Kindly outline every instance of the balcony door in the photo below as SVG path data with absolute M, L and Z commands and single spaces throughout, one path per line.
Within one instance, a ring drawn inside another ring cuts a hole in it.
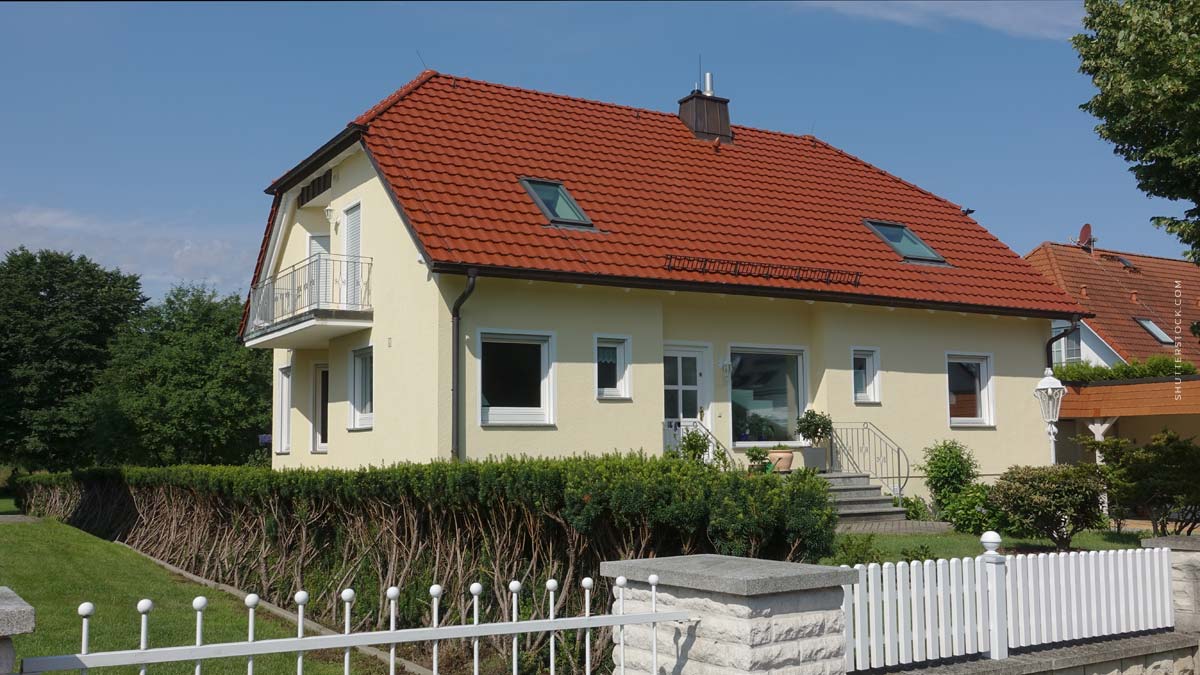
M 330 301 L 332 262 L 330 258 L 331 246 L 329 235 L 310 235 L 309 242 L 309 250 L 310 264 L 308 270 L 308 292 L 309 296 L 303 304 L 310 305 L 315 303 L 323 306 L 328 305 Z
M 356 204 L 346 209 L 344 213 L 346 269 L 345 273 L 346 291 L 345 296 L 342 300 L 347 304 L 349 309 L 356 309 L 363 303 L 362 281 L 362 271 L 359 264 L 361 253 L 361 211 L 360 206 Z

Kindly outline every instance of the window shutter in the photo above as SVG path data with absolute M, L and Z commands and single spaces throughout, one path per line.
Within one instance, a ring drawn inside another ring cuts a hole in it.
M 345 249 L 346 261 L 347 303 L 352 306 L 358 305 L 362 296 L 360 287 L 361 283 L 361 272 L 357 258 L 360 256 L 361 234 L 361 215 L 360 206 L 356 205 L 345 211 Z
M 311 236 L 309 240 L 309 256 L 320 254 L 330 254 L 330 238 L 327 234 L 322 236 Z

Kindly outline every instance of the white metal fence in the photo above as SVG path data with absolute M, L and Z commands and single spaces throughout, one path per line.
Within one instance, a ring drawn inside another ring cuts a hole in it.
M 618 673 L 624 673 L 624 625 L 650 624 L 657 635 L 657 623 L 688 620 L 687 612 L 657 612 L 657 577 L 650 577 L 652 612 L 624 614 L 625 578 L 616 578 L 617 613 L 592 616 L 589 611 L 593 584 L 591 577 L 582 581 L 584 616 L 556 617 L 554 608 L 558 585 L 554 579 L 545 583 L 549 598 L 547 619 L 519 618 L 521 583 L 510 581 L 508 588 L 512 603 L 512 621 L 479 624 L 479 600 L 484 587 L 477 582 L 469 587 L 472 622 L 459 625 L 439 624 L 439 607 L 445 590 L 436 584 L 430 588 L 432 619 L 430 627 L 396 629 L 398 588 L 387 588 L 390 618 L 389 630 L 351 633 L 351 611 L 356 595 L 350 588 L 341 593 L 344 634 L 304 636 L 304 609 L 310 598 L 304 590 L 293 597 L 297 607 L 297 634 L 295 638 L 255 640 L 255 612 L 260 601 L 257 595 L 247 595 L 247 639 L 241 642 L 205 644 L 203 640 L 205 597 L 196 597 L 192 606 L 196 616 L 195 645 L 149 648 L 151 600 L 145 598 L 135 605 L 140 617 L 140 632 L 137 649 L 94 653 L 89 650 L 89 633 L 96 608 L 90 603 L 83 603 L 78 610 L 82 620 L 81 648 L 78 654 L 25 658 L 22 663 L 22 674 L 118 666 L 137 666 L 142 675 L 154 664 L 195 661 L 195 675 L 202 675 L 204 661 L 217 658 L 245 657 L 247 675 L 254 675 L 254 656 L 295 652 L 296 675 L 303 675 L 305 653 L 318 650 L 344 650 L 343 671 L 347 675 L 351 672 L 350 650 L 359 646 L 389 646 L 389 675 L 397 673 L 396 644 L 430 643 L 433 673 L 439 674 L 439 643 L 452 640 L 470 641 L 473 675 L 480 675 L 480 638 L 511 635 L 512 675 L 518 675 L 520 657 L 518 636 L 531 633 L 547 633 L 549 673 L 556 673 L 556 635 L 566 631 L 582 631 L 585 644 L 584 673 L 592 673 L 591 630 L 612 626 L 616 643 L 612 657 Z M 652 656 L 657 673 L 657 648 Z
M 863 565 L 856 565 L 859 582 L 843 586 L 847 671 L 857 671 L 981 654 L 997 659 L 1006 658 L 1009 649 L 1174 627 L 1168 548 L 1000 556 L 996 552 L 1001 538 L 990 532 L 982 539 L 987 552 L 977 557 Z

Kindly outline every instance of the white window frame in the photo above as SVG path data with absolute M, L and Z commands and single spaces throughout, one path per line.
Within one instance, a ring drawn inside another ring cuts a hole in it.
M 278 369 L 278 386 L 279 392 L 276 425 L 278 437 L 276 441 L 276 454 L 290 454 L 291 446 L 292 387 L 292 367 L 289 365 Z
M 881 382 L 880 351 L 879 347 L 872 347 L 852 346 L 850 351 L 851 363 L 851 400 L 856 405 L 879 405 L 882 401 Z M 867 371 L 870 376 L 867 380 L 864 398 L 860 398 L 855 388 L 854 371 L 854 359 L 864 356 L 867 360 Z
M 1176 340 L 1173 338 L 1152 319 L 1145 317 L 1134 317 L 1134 321 L 1149 334 L 1160 344 L 1166 346 L 1176 345 Z
M 948 423 L 950 427 L 995 427 L 994 394 L 994 380 L 993 355 L 989 353 L 958 351 L 946 352 L 946 394 Z M 958 418 L 950 416 L 949 366 L 951 362 L 964 362 L 980 364 L 980 410 L 983 417 L 973 418 Z
M 319 439 L 320 429 L 320 423 L 323 414 L 328 416 L 328 402 L 324 414 L 321 409 L 320 375 L 322 371 L 330 372 L 329 363 L 318 363 L 313 365 L 312 371 L 313 375 L 311 389 L 312 410 L 310 415 L 312 429 L 311 438 L 311 453 L 316 454 L 326 454 L 328 450 L 328 442 L 322 444 Z M 330 429 L 328 419 L 324 419 L 328 435 Z
M 731 365 L 733 352 L 797 356 L 797 384 L 798 388 L 797 397 L 798 415 L 802 415 L 810 406 L 808 395 L 808 383 L 807 346 L 747 343 L 731 343 L 726 353 L 726 363 Z M 794 440 L 770 442 L 764 441 L 739 441 L 731 438 L 732 447 L 741 448 L 760 447 L 768 443 L 788 447 L 810 447 L 812 442 L 797 436 Z M 726 376 L 727 401 L 732 402 L 732 369 Z M 794 428 L 790 431 L 796 436 Z M 732 421 L 732 407 L 730 413 Z
M 627 335 L 597 333 L 593 337 L 593 349 L 594 371 L 596 398 L 600 400 L 612 400 L 627 401 L 632 400 L 632 337 Z M 600 388 L 599 383 L 599 351 L 600 347 L 613 347 L 616 351 L 617 386 L 613 388 Z
M 556 419 L 555 397 L 556 393 L 556 337 L 554 331 L 546 331 L 486 328 L 477 330 L 476 342 L 478 346 L 475 362 L 476 373 L 478 422 L 481 427 L 501 427 L 510 426 L 537 427 L 554 426 Z M 485 342 L 511 342 L 527 344 L 537 344 L 541 346 L 541 406 L 537 408 L 489 406 L 485 410 L 482 387 L 483 371 L 483 347 Z
M 360 348 L 351 350 L 349 356 L 348 378 L 350 406 L 349 430 L 358 431 L 369 430 L 373 428 L 374 391 L 373 354 L 373 345 L 369 344 Z M 372 413 L 361 413 L 363 401 L 360 400 L 359 373 L 358 363 L 360 356 L 366 353 L 371 355 L 372 363 Z

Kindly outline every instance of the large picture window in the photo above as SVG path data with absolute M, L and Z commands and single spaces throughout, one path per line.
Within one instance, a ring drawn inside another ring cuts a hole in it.
M 801 382 L 802 359 L 799 353 L 786 353 L 750 350 L 732 350 L 730 358 L 730 376 L 734 439 L 736 445 L 796 441 L 795 430 L 796 420 L 804 406 Z
M 950 424 L 966 426 L 992 425 L 991 366 L 990 357 L 977 355 L 949 355 L 947 359 L 948 391 Z
M 549 335 L 482 333 L 481 337 L 480 358 L 481 423 L 485 425 L 532 425 L 553 423 L 551 372 L 553 338 Z

